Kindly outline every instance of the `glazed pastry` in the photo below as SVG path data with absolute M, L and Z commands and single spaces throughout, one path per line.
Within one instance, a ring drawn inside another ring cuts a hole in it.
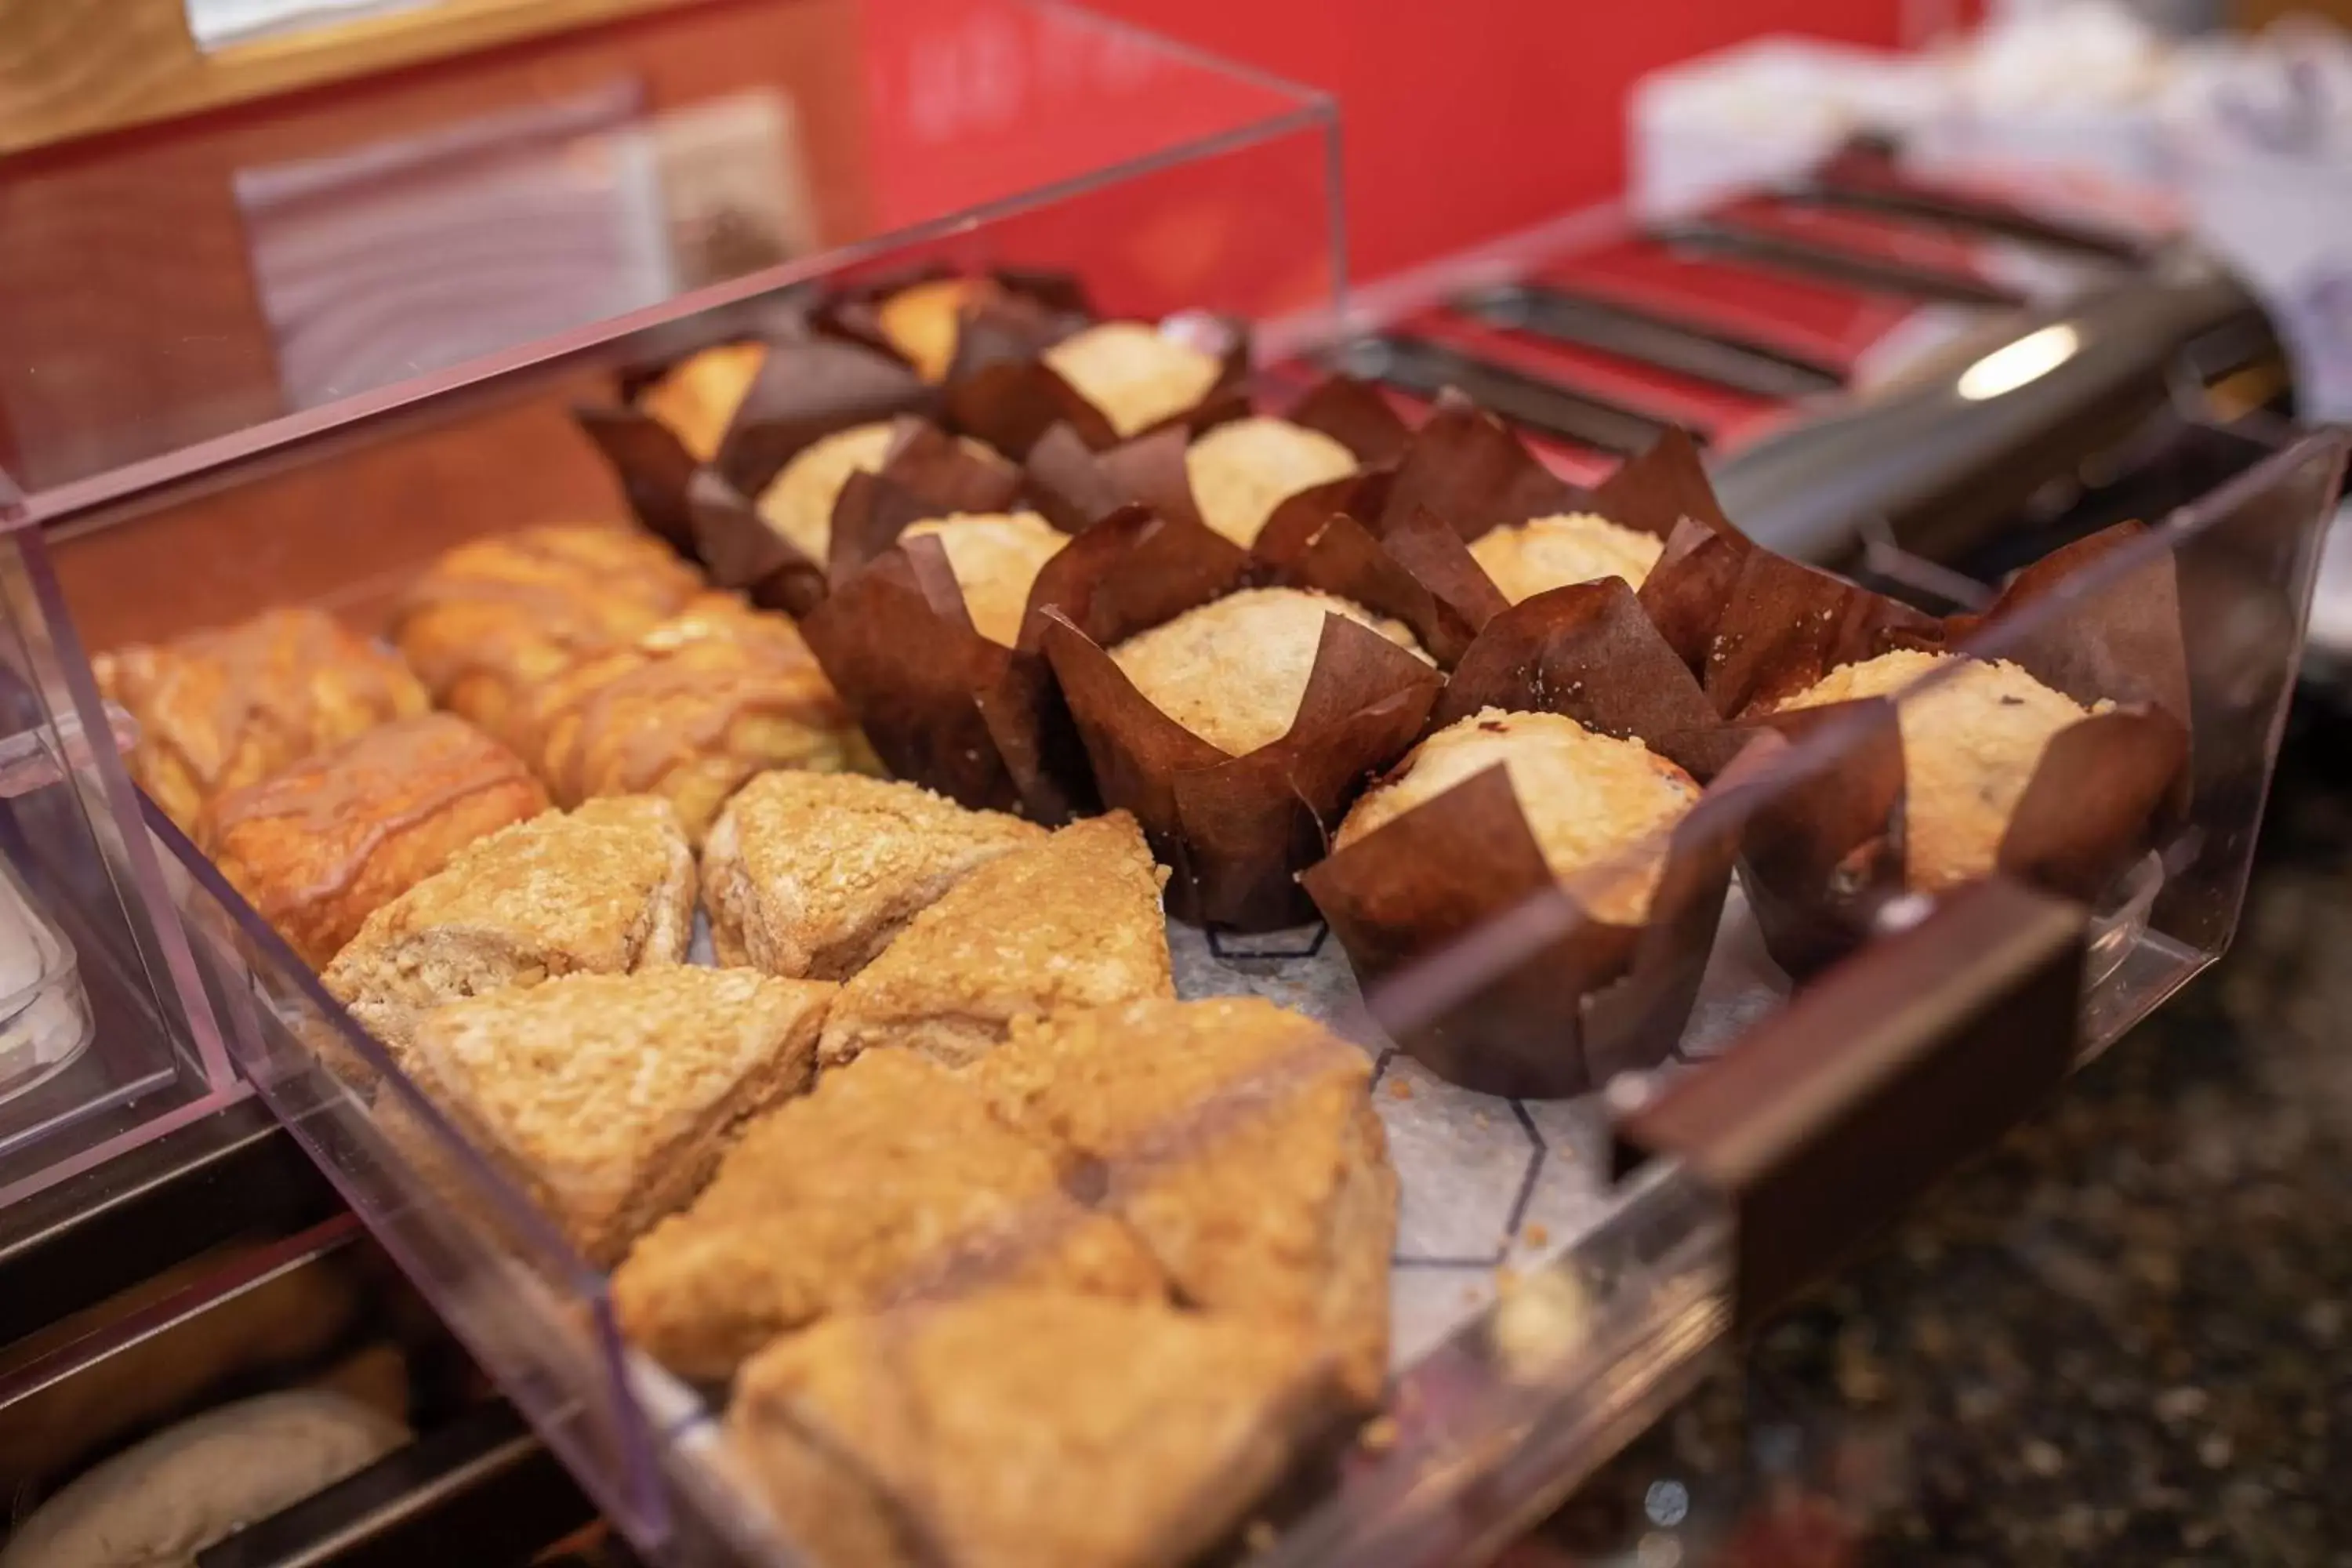
M 789 618 L 751 610 L 730 596 L 710 593 L 622 647 L 587 658 L 533 694 L 525 722 L 541 773 L 558 802 L 570 806 L 604 795 L 657 795 L 673 802 L 690 842 L 698 843 L 728 797 L 754 773 L 781 767 L 831 772 L 863 761 L 863 743 L 841 702 Z
M 1307 688 L 1327 616 L 1341 616 L 1365 626 L 1425 659 L 1408 628 L 1342 599 L 1309 590 L 1277 587 L 1243 590 L 1192 610 L 1109 649 L 1114 661 L 1141 695 L 1183 728 L 1233 755 L 1241 755 L 1282 738 L 1291 728 Z
M 706 463 L 715 456 L 729 426 L 763 364 L 767 351 L 762 343 L 744 342 L 720 345 L 697 353 L 670 370 L 635 399 L 639 409 L 673 432 L 692 457 Z
M 728 803 L 704 845 L 700 872 L 715 948 L 720 961 L 784 975 L 843 980 L 870 963 L 917 914 L 980 865 L 1047 837 L 1044 828 L 1003 813 L 970 810 L 911 784 L 857 776 L 782 771 L 756 776 Z
M 1087 328 L 1045 350 L 1042 361 L 1105 416 L 1114 433 L 1124 439 L 1198 405 L 1216 385 L 1223 368 L 1220 359 L 1142 322 L 1114 321 Z
M 1549 589 L 1616 575 L 1638 590 L 1659 559 L 1664 545 L 1656 536 L 1620 525 L 1592 513 L 1552 515 L 1494 528 L 1469 544 L 1470 553 L 1512 605 Z
M 370 912 L 442 868 L 454 854 L 490 832 L 535 816 L 548 806 L 547 795 L 519 758 L 454 715 L 432 714 L 383 725 L 264 781 L 217 796 L 205 810 L 196 836 L 226 877 L 312 966 L 324 967 L 355 934 Z
M 393 638 L 437 700 L 527 756 L 531 747 L 521 711 L 535 689 L 592 655 L 627 644 L 686 605 L 702 588 L 698 575 L 651 537 L 616 527 L 549 525 L 475 541 L 444 553 L 407 589 L 395 611 Z
M 972 870 L 938 900 L 916 915 L 883 953 L 845 984 L 829 1016 L 821 1045 L 822 1060 L 836 1064 L 879 1047 L 915 1050 L 948 1066 L 967 1066 L 998 1045 L 1017 1017 L 1174 994 L 1160 893 L 1168 872 L 1154 863 L 1133 816 L 1122 811 L 1071 825 Z
M 424 713 L 430 705 L 425 690 L 400 659 L 352 634 L 331 616 L 314 608 L 271 609 L 230 627 L 190 635 L 159 646 L 135 645 L 99 655 L 91 661 L 100 690 L 136 718 L 141 732 L 130 763 L 133 777 L 176 824 L 193 832 L 205 802 L 225 791 L 256 783 L 318 752 L 353 738 L 379 724 Z
M 443 869 L 375 910 L 323 975 L 324 984 L 376 1037 L 396 1050 L 405 1046 L 420 1016 L 444 1003 L 571 973 L 624 973 L 652 964 L 683 963 L 691 933 L 695 889 L 693 858 L 668 803 L 649 797 L 617 797 L 592 802 L 573 813 L 551 812 L 503 829 L 457 853 Z
M 774 978 L 746 970 L 661 964 L 625 974 L 576 973 L 446 1004 L 421 1018 L 403 1059 L 416 1081 L 478 1143 L 509 1168 L 591 1264 L 609 1268 L 653 1222 L 683 1206 L 702 1188 L 743 1123 L 804 1088 L 812 1076 L 817 1027 L 835 986 Z
M 1905 650 L 1836 668 L 1815 685 L 1779 704 L 1781 711 L 1870 698 L 1893 697 L 1932 674 L 1948 674 L 1931 690 L 1896 703 L 1904 763 L 1904 837 L 1906 883 L 1916 891 L 1939 891 L 1991 874 L 2009 823 L 2049 742 L 2059 731 L 2108 706 L 2086 710 L 2011 663 Z
M 887 1052 L 823 1074 L 811 1095 L 786 1102 L 750 1126 L 692 1206 L 652 1227 L 613 1277 L 613 1298 L 625 1332 L 682 1377 L 719 1381 L 776 1334 L 911 1294 L 947 1295 L 1022 1283 L 1156 1300 L 1164 1289 L 1158 1268 L 1117 1222 L 1087 1212 L 1064 1190 L 1050 1153 L 1001 1124 L 968 1083 L 910 1053 Z
M 1106 1194 L 1102 1207 L 1129 1224 L 1164 1268 L 1179 1298 L 1208 1311 L 1257 1323 L 1286 1323 L 1330 1351 L 1350 1402 L 1373 1405 L 1386 1380 L 1389 1354 L 1389 1268 L 1397 1228 L 1398 1183 L 1369 1092 L 1370 1059 L 1310 1019 L 1255 997 L 1146 1002 L 1015 1023 L 1011 1038 L 974 1068 L 975 1080 L 1011 1126 L 1058 1147 L 1068 1171 Z
M 843 488 L 854 474 L 879 472 L 890 452 L 898 434 L 892 422 L 883 421 L 852 426 L 820 437 L 795 455 L 761 494 L 757 510 L 771 528 L 812 561 L 823 564 L 829 557 L 833 512 Z
M 1580 900 L 1597 917 L 1621 924 L 1642 924 L 1664 863 L 1664 834 L 1699 800 L 1700 787 L 1683 769 L 1635 741 L 1597 734 L 1561 714 L 1486 709 L 1428 736 L 1386 782 L 1368 792 L 1348 814 L 1335 839 L 1334 849 L 1344 849 L 1400 816 L 1497 764 L 1504 766 L 1519 808 L 1552 875 L 1575 886 Z
M 877 307 L 876 316 L 882 333 L 928 383 L 944 381 L 960 341 L 961 314 L 966 305 L 992 294 L 995 286 L 985 278 L 947 277 L 914 284 L 889 296 Z
M 1007 514 L 958 514 L 917 522 L 905 531 L 904 538 L 938 536 L 962 595 L 974 629 L 986 639 L 1009 647 L 1016 644 L 1034 582 L 1045 565 L 1069 542 L 1069 538 L 1034 511 Z
M 817 1568 L 1139 1568 L 1188 1562 L 1236 1527 L 1247 1508 L 1278 1479 L 1328 1406 L 1318 1347 L 1292 1329 L 1236 1317 L 1042 1291 L 1015 1291 L 943 1307 L 838 1320 L 775 1344 L 745 1367 L 727 1419 L 728 1440 Z
M 1190 488 L 1203 520 L 1213 531 L 1244 548 L 1252 546 L 1278 503 L 1295 493 L 1349 476 L 1358 470 L 1355 457 L 1343 444 L 1322 433 L 1272 417 L 1255 416 L 1222 424 L 1193 440 L 1184 457 Z

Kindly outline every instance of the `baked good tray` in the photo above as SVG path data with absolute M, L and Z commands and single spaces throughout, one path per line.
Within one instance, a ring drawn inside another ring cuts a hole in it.
M 1593 1060 L 1584 1093 L 1475 1093 L 1444 1051 L 1405 1049 L 1381 1021 L 1486 1005 L 1552 932 L 1512 910 L 1422 962 L 1386 973 L 1370 1007 L 1342 941 L 1322 921 L 1244 931 L 1171 921 L 1168 938 L 1180 995 L 1259 995 L 1318 1019 L 1361 1051 L 1402 1194 L 1390 1269 L 1392 1375 L 1379 1414 L 1311 1451 L 1223 1537 L 1216 1553 L 1281 1564 L 1469 1562 L 1497 1546 L 1675 1397 L 1709 1344 L 1772 1306 L 2184 983 L 2228 942 L 2295 664 L 2317 538 L 2343 460 L 2338 438 L 2292 439 L 2200 502 L 2042 577 L 2011 612 L 1961 629 L 1964 650 L 2130 691 L 2129 651 L 2174 661 L 2189 736 L 2183 785 L 2093 897 L 2059 898 L 2026 876 L 1885 900 L 1842 954 L 1794 984 L 1767 951 L 1748 892 L 1783 887 L 1751 867 L 1727 883 L 1698 948 L 1705 969 L 1669 1047 L 1632 1063 Z M 713 1401 L 634 1350 L 619 1329 L 610 1285 L 502 1169 L 470 1144 L 162 810 L 148 809 L 211 1001 L 246 1074 L 607 1513 L 646 1551 L 668 1561 L 800 1560 L 724 1440 Z M 1777 765 L 1724 797 L 1743 833 L 1779 814 L 1814 822 L 1823 794 L 1869 772 L 1873 731 L 1848 722 L 1790 736 Z M 448 455 L 500 436 L 529 410 L 476 416 L 250 486 L 251 512 L 381 472 L 464 471 Z M 1668 848 L 1637 841 L 1566 882 L 1594 899 Z M 360 620 L 398 587 L 371 577 L 314 597 Z M 2069 791 L 2084 812 L 2105 810 L 2095 769 Z M 168 509 L 124 531 L 169 526 Z

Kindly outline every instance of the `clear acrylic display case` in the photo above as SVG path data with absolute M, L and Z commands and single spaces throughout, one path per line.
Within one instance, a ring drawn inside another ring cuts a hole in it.
M 199 270 L 241 279 L 229 347 L 199 331 L 153 400 L 8 403 L 23 489 L 12 539 L 80 713 L 99 711 L 82 652 L 223 624 L 276 604 L 313 604 L 373 632 L 402 584 L 452 542 L 533 523 L 626 515 L 618 489 L 569 416 L 574 403 L 610 397 L 614 368 L 721 341 L 800 284 L 917 261 L 1069 268 L 1114 315 L 1209 309 L 1260 323 L 1268 357 L 1335 305 L 1341 282 L 1328 104 L 1061 10 L 992 0 L 719 5 L 645 30 L 637 96 L 571 97 L 616 58 L 591 37 L 526 70 L 494 61 L 219 131 L 228 146 L 149 145 L 150 175 L 186 158 L 237 168 L 272 137 L 295 136 L 232 180 L 239 249 Z M 2000 877 L 1945 895 L 1885 900 L 1848 952 L 1796 983 L 1767 955 L 1729 861 L 1675 961 L 1696 960 L 1666 1051 L 1565 1100 L 1477 1095 L 1433 1074 L 1382 1025 L 1525 998 L 1528 957 L 1660 852 L 1654 844 L 1487 918 L 1362 996 L 1336 942 L 1314 929 L 1250 938 L 1171 928 L 1182 989 L 1267 994 L 1313 1010 L 1368 1052 L 1404 1197 L 1392 1298 L 1399 1349 L 1383 1419 L 1300 1479 L 1235 1545 L 1259 1562 L 1322 1568 L 1475 1561 L 1546 1507 L 1686 1387 L 1706 1346 L 1765 1311 L 2169 994 L 2228 943 L 2297 661 L 2317 544 L 2344 461 L 2338 438 L 2286 442 L 2221 489 L 1963 638 L 1967 651 L 2044 665 L 2079 621 L 2129 597 L 2142 629 L 2180 649 L 2186 779 L 2129 868 L 2076 900 Z M 606 1512 L 661 1562 L 795 1561 L 788 1536 L 731 1466 L 711 1402 L 634 1352 L 618 1329 L 608 1281 L 460 1134 L 190 842 L 149 804 L 158 921 L 184 914 L 190 958 L 230 1056 Z M 1805 732 L 1707 797 L 1716 841 L 1764 846 L 1882 751 L 1885 727 L 1856 715 Z M 790 102 L 805 226 L 740 238 L 782 207 L 698 184 L 688 151 L 775 113 Z M 164 309 L 177 284 L 155 274 L 70 280 L 49 340 L 91 386 L 117 372 L 102 336 L 124 311 Z M 0 188 L 0 207 L 70 208 L 51 188 L 97 175 L 63 156 Z M 536 212 L 558 171 L 609 195 Z M 548 257 L 592 258 L 593 286 L 563 294 Z M 106 752 L 91 763 L 125 814 L 134 793 Z M 772 77 L 769 110 L 709 110 Z M 401 247 L 428 220 L 443 239 L 410 263 Z M 836 29 L 800 54 L 775 46 L 802 27 Z M 502 286 L 438 291 L 452 269 Z M 2094 689 L 2119 672 L 2095 661 L 2074 671 Z M 20 405 L 51 423 L 28 441 Z

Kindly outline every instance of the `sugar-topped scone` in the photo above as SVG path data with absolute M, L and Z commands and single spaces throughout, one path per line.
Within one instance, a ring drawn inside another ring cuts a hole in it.
M 1220 425 L 1194 440 L 1186 450 L 1186 469 L 1193 499 L 1209 528 L 1244 547 L 1254 544 L 1272 512 L 1283 500 L 1300 491 L 1347 477 L 1358 469 L 1355 456 L 1330 436 L 1271 416 L 1253 416 Z
M 958 514 L 919 521 L 906 530 L 905 537 L 938 536 L 975 629 L 989 640 L 1009 647 L 1016 644 L 1034 581 L 1046 563 L 1069 542 L 1069 537 L 1033 511 L 1006 514 Z
M 824 436 L 801 450 L 778 473 L 758 498 L 758 511 L 772 529 L 814 563 L 824 563 L 830 550 L 833 511 L 843 489 L 854 474 L 880 471 L 897 437 L 892 422 L 881 421 L 856 426 Z
M 593 802 L 572 813 L 550 812 L 499 831 L 457 853 L 443 869 L 373 911 L 324 974 L 324 983 L 379 1038 L 396 1048 L 405 1046 L 419 1015 L 440 1004 L 572 973 L 618 973 L 684 960 L 691 934 L 695 879 L 692 855 L 667 802 L 649 797 L 616 797 Z
M 720 344 L 696 353 L 676 365 L 638 396 L 637 407 L 673 432 L 692 456 L 706 462 L 714 457 L 730 425 L 765 362 L 766 346 L 757 342 Z
M 1336 837 L 1335 848 L 1343 850 L 1390 822 L 1496 765 L 1504 765 L 1516 800 L 1553 876 L 1574 884 L 1580 902 L 1600 918 L 1628 925 L 1643 922 L 1664 866 L 1666 832 L 1699 800 L 1700 787 L 1684 770 L 1635 740 L 1600 735 L 1564 715 L 1486 709 L 1434 732 L 1408 755 L 1388 781 L 1369 791 L 1348 814 Z
M 141 733 L 130 759 L 132 776 L 176 824 L 193 831 L 205 803 L 224 791 L 255 783 L 382 723 L 423 713 L 430 704 L 425 689 L 399 658 L 365 642 L 322 611 L 307 608 L 270 609 L 231 626 L 185 636 L 161 645 L 134 645 L 98 655 L 92 662 L 99 689 L 137 719 Z
M 1217 357 L 1140 321 L 1109 321 L 1086 329 L 1045 351 L 1042 361 L 1104 416 L 1117 436 L 1127 437 L 1199 405 L 1217 383 L 1223 367 Z
M 429 714 L 383 725 L 267 779 L 217 796 L 205 809 L 196 836 L 226 877 L 311 965 L 325 966 L 355 934 L 370 912 L 442 868 L 454 854 L 488 834 L 546 810 L 548 797 L 520 758 L 454 715 Z
M 1154 863 L 1135 819 L 1123 811 L 1074 824 L 978 867 L 915 918 L 878 957 L 849 981 L 830 1014 L 820 1048 L 824 1062 L 840 1062 L 880 1047 L 916 1050 L 951 1067 L 976 1061 L 1003 1039 L 1014 1019 L 1065 1009 L 1174 994 L 1160 896 L 1168 872 Z
M 1834 669 L 1815 685 L 1779 704 L 1781 711 L 1870 698 L 1894 697 L 1933 674 L 1942 678 L 1934 689 L 1896 703 L 1905 771 L 1904 832 L 1906 883 L 1918 891 L 1939 891 L 1988 875 L 1995 868 L 2002 837 L 2047 745 L 2059 731 L 2108 706 L 2085 709 L 2011 663 L 1905 650 Z
M 778 1333 L 908 1296 L 949 1297 L 1026 1283 L 1087 1292 L 1157 1299 L 1165 1289 L 1158 1267 L 1118 1223 L 1083 1209 L 1063 1188 L 1055 1158 L 999 1121 L 977 1091 L 952 1073 L 908 1053 L 886 1052 L 822 1074 L 810 1095 L 787 1101 L 749 1126 L 694 1204 L 647 1231 L 613 1278 L 613 1296 L 623 1330 L 646 1352 L 684 1377 L 717 1381 Z
M 1310 590 L 1274 587 L 1244 590 L 1199 606 L 1109 649 L 1114 661 L 1141 695 L 1185 729 L 1234 756 L 1277 741 L 1290 730 L 1307 689 L 1327 616 L 1345 616 L 1426 659 L 1409 629 L 1341 598 Z
M 728 1439 L 798 1545 L 822 1568 L 1149 1568 L 1188 1562 L 1237 1527 L 1250 1505 L 1276 1480 L 1329 1412 L 1319 1348 L 1292 1329 L 1239 1317 L 1042 1291 L 1014 1291 L 947 1306 L 841 1319 L 778 1342 L 745 1367 L 727 1418 Z
M 672 801 L 690 842 L 698 843 L 728 797 L 748 778 L 772 768 L 834 771 L 862 761 L 864 745 L 837 695 L 789 617 L 752 610 L 730 595 L 706 594 L 625 646 L 583 661 L 541 687 L 530 700 L 526 725 L 540 770 L 558 802 L 568 805 L 605 795 L 656 795 Z
M 944 277 L 910 285 L 882 300 L 876 309 L 876 320 L 885 338 L 908 361 L 924 381 L 935 383 L 944 380 L 960 342 L 961 313 L 966 305 L 991 294 L 996 287 L 989 279 L 974 277 Z
M 724 963 L 748 964 L 772 973 L 845 979 L 877 956 L 911 919 L 981 864 L 1045 837 L 1045 829 L 1006 814 L 971 810 L 912 784 L 847 774 L 820 774 L 785 771 L 751 779 L 727 805 L 702 847 L 702 886 L 716 952 Z
M 459 713 L 520 752 L 530 750 L 521 717 L 532 690 L 587 658 L 626 644 L 679 610 L 702 589 L 697 574 L 651 537 L 619 527 L 544 526 L 474 541 L 442 554 L 402 595 L 392 627 L 394 641 L 441 705 Z
M 444 1005 L 420 1018 L 403 1061 L 417 1082 L 471 1137 L 516 1175 L 589 1262 L 609 1268 L 653 1222 L 686 1205 L 702 1188 L 743 1123 L 805 1087 L 813 1073 L 816 1035 L 832 984 L 771 977 L 752 971 L 677 965 L 651 966 L 628 974 L 575 973 Z
M 1469 552 L 1512 605 L 1552 588 L 1615 576 L 1638 589 L 1662 555 L 1664 544 L 1656 536 L 1622 526 L 1593 513 L 1551 515 L 1493 529 L 1471 543 Z
M 1009 1123 L 1057 1147 L 1074 1174 L 1084 1173 L 1105 1193 L 1102 1207 L 1129 1224 L 1159 1260 L 1181 1300 L 1213 1312 L 1296 1326 L 1333 1352 L 1346 1393 L 1360 1405 L 1375 1402 L 1388 1374 L 1389 1264 L 1397 1228 L 1398 1184 L 1369 1093 L 1370 1058 L 1310 1019 L 1255 997 L 1147 1002 L 1022 1021 L 972 1076 Z

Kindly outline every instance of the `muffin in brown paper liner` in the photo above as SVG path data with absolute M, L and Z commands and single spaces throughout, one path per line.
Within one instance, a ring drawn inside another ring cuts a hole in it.
M 2018 575 L 1987 613 L 1939 621 L 1894 616 L 1864 591 L 1829 578 L 1801 592 L 1794 579 L 1780 579 L 1781 609 L 1834 631 L 1834 637 L 1785 637 L 1745 670 L 1752 708 L 1797 693 L 1834 668 L 1903 647 L 1965 655 L 1990 638 L 1990 653 L 2091 710 L 2051 737 L 2004 826 L 1993 862 L 1998 871 L 2062 896 L 2094 905 L 2187 809 L 2190 729 L 2185 645 L 2170 556 L 2160 556 L 2088 594 L 2070 581 L 2145 531 L 2128 522 L 2063 548 Z M 1894 699 L 1874 698 L 1791 710 L 1750 712 L 1748 721 L 1801 743 L 1823 728 L 1839 731 L 1818 758 L 1790 757 L 1774 795 L 1756 810 L 1741 848 L 1740 874 L 1769 952 L 1790 973 L 1805 974 L 1852 952 L 1870 937 L 1888 903 L 1915 890 L 1906 880 L 1904 752 Z M 2077 595 L 2076 602 L 2038 610 L 2030 628 L 2004 632 L 2003 625 L 2055 592 Z
M 1327 616 L 1305 691 L 1287 733 L 1237 757 L 1187 730 L 1142 696 L 1107 649 L 1244 586 L 1273 585 L 1320 590 L 1383 614 L 1378 589 L 1347 555 L 1309 551 L 1281 565 L 1252 554 L 1197 523 L 1168 520 L 1136 507 L 1090 527 L 1041 577 L 1026 637 L 1037 636 L 1088 758 L 1103 804 L 1134 812 L 1160 858 L 1171 868 L 1168 907 L 1181 920 L 1244 931 L 1278 929 L 1311 915 L 1295 874 L 1320 857 L 1339 817 L 1367 777 L 1401 753 L 1419 731 L 1443 685 L 1435 668 L 1371 628 L 1339 616 Z
M 1203 334 L 1221 342 L 1222 349 L 1202 345 L 1222 361 L 1213 382 L 1192 405 L 1124 436 L 1106 413 L 1045 362 L 1046 352 L 1083 331 L 1128 323 L 1075 321 L 1025 300 L 987 300 L 968 312 L 943 391 L 943 419 L 951 427 L 1017 459 L 1024 458 L 1041 437 L 1056 424 L 1068 425 L 1088 449 L 1102 451 L 1129 439 L 1171 427 L 1197 432 L 1248 413 L 1249 337 L 1245 324 L 1232 318 L 1199 318 Z
M 1621 579 L 1550 589 L 1497 615 L 1465 655 L 1430 719 L 1431 732 L 1487 709 L 1561 714 L 1599 733 L 1636 740 L 1712 784 L 1668 833 L 1643 923 L 1625 924 L 1599 916 L 1551 871 L 1502 766 L 1492 766 L 1334 852 L 1300 879 L 1349 955 L 1371 1011 L 1403 1047 L 1444 1079 L 1480 1092 L 1548 1099 L 1586 1093 L 1617 1072 L 1654 1065 L 1673 1051 L 1696 998 L 1732 871 L 1739 834 L 1728 794 L 1755 771 L 1754 762 L 1729 756 L 1724 732 L 1692 676 L 1663 640 Z
M 1002 266 L 968 273 L 936 262 L 895 268 L 832 289 L 810 315 L 816 331 L 845 337 L 904 361 L 929 383 L 941 383 L 955 364 L 967 321 L 1005 300 L 1019 301 L 1014 312 L 1048 335 L 1075 330 L 1095 316 L 1083 285 L 1071 273 Z

